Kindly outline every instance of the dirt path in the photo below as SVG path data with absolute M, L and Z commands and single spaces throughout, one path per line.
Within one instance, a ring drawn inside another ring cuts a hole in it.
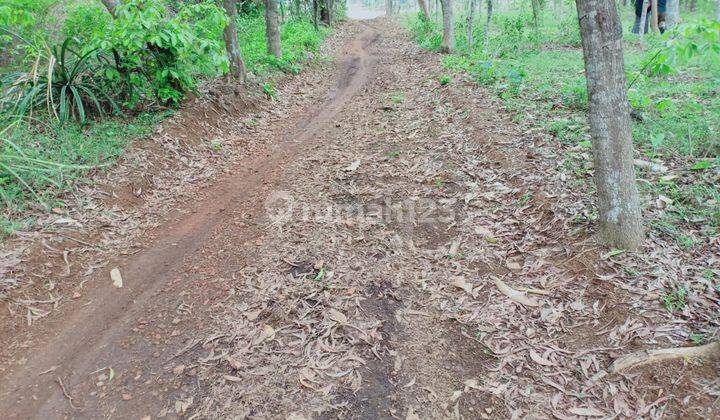
M 558 153 L 518 125 L 473 82 L 458 77 L 445 87 L 437 81 L 444 72 L 434 54 L 420 50 L 394 22 L 376 20 L 356 25 L 357 34 L 339 56 L 327 99 L 266 126 L 273 141 L 237 165 L 233 174 L 221 179 L 147 236 L 159 238 L 141 252 L 108 265 L 68 315 L 48 322 L 48 334 L 29 343 L 24 363 L 15 365 L 0 378 L 0 410 L 5 418 L 248 418 L 463 418 L 657 416 L 667 412 L 669 403 L 692 394 L 692 404 L 670 407 L 683 415 L 712 417 L 719 409 L 708 400 L 717 363 L 700 364 L 687 376 L 684 364 L 667 366 L 671 381 L 643 370 L 627 375 L 607 375 L 606 368 L 615 356 L 642 347 L 647 340 L 677 340 L 673 332 L 650 323 L 645 315 L 656 309 L 637 291 L 616 288 L 612 263 L 600 261 L 582 225 L 569 222 L 582 206 L 555 171 Z M 512 287 L 533 289 L 531 305 L 510 300 L 496 285 L 498 277 Z M 108 289 L 108 268 L 119 266 L 125 283 L 122 289 Z
M 263 211 L 262 201 L 288 161 L 298 158 L 311 143 L 316 132 L 326 126 L 365 83 L 374 61 L 366 51 L 378 34 L 371 27 L 367 28 L 350 44 L 337 69 L 336 85 L 322 105 L 309 111 L 296 127 L 278 127 L 279 140 L 257 155 L 248 158 L 238 166 L 238 173 L 216 184 L 187 216 L 171 220 L 150 235 L 160 238 L 150 247 L 127 261 L 117 261 L 125 283 L 123 288 L 109 293 L 107 287 L 97 287 L 86 297 L 92 304 L 80 309 L 64 320 L 56 332 L 37 348 L 22 368 L 4 378 L 0 411 L 13 418 L 54 418 L 65 413 L 72 416 L 70 395 L 88 393 L 97 384 L 88 374 L 110 372 L 102 367 L 113 367 L 113 372 L 157 351 L 148 343 L 126 341 L 134 324 L 160 321 L 172 326 L 174 320 L 161 318 L 177 308 L 173 304 L 156 313 L 159 295 L 178 293 L 177 278 L 184 264 L 221 230 L 236 216 L 258 214 Z M 152 412 L 152 404 L 139 396 L 126 404 L 125 413 Z M 255 239 L 259 230 L 249 227 L 238 231 L 235 237 L 238 246 Z M 104 408 L 88 406 L 82 410 L 82 414 L 90 417 L 103 416 Z M 142 363 L 151 370 L 161 370 L 165 360 L 147 360 Z M 159 359 L 169 358 L 168 348 L 163 348 Z M 32 375 L 27 372 L 44 372 L 48 374 Z M 86 405 L 75 400 L 76 407 Z M 104 271 L 98 277 L 108 277 Z

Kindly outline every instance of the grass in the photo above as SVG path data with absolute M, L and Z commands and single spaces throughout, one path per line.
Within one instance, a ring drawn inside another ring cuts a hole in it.
M 19 125 L 7 131 L 0 147 L 0 157 L 7 166 L 6 170 L 0 170 L 0 196 L 5 213 L 5 219 L 2 223 L 3 230 L 10 230 L 16 223 L 7 219 L 11 214 L 21 212 L 31 206 L 41 205 L 46 208 L 63 207 L 63 203 L 56 200 L 58 195 L 86 176 L 89 168 L 112 164 L 121 156 L 131 140 L 148 134 L 158 122 L 166 117 L 169 112 L 142 114 L 130 120 L 112 119 L 94 122 L 82 128 L 76 124 L 68 124 L 62 127 L 47 124 Z M 34 165 L 33 162 L 47 162 L 47 165 Z
M 701 230 L 706 237 L 717 236 L 720 223 L 720 189 L 714 180 L 720 160 L 720 56 L 698 57 L 677 63 L 671 75 L 655 76 L 640 72 L 671 35 L 663 37 L 647 35 L 642 45 L 638 36 L 628 32 L 634 18 L 632 8 L 619 6 L 623 20 L 625 61 L 628 82 L 635 81 L 628 94 L 633 111 L 633 137 L 638 151 L 647 160 L 673 160 L 688 172 L 674 180 L 639 183 L 642 192 L 649 197 L 667 196 L 673 201 L 658 219 L 649 223 L 657 232 L 668 236 L 685 249 L 692 249 L 699 239 L 683 230 Z M 539 30 L 533 28 L 531 14 L 514 12 L 494 15 L 490 26 L 489 43 L 485 49 L 485 11 L 474 33 L 475 45 L 467 44 L 464 12 L 457 16 L 457 52 L 442 57 L 442 65 L 450 72 L 464 72 L 502 98 L 506 108 L 516 112 L 516 121 L 533 116 L 531 123 L 539 126 L 554 137 L 561 145 L 572 147 L 557 168 L 573 175 L 568 182 L 591 192 L 594 187 L 589 182 L 587 160 L 574 150 L 591 150 L 587 117 L 587 95 L 582 52 L 576 13 L 574 8 L 567 7 L 560 13 L 553 12 L 549 3 Z M 406 23 L 420 45 L 431 50 L 439 51 L 442 29 L 436 22 L 424 22 L 413 16 Z M 699 21 L 700 16 L 712 16 L 708 10 L 701 10 L 694 14 L 682 10 L 685 22 Z
M 316 31 L 312 24 L 309 20 L 289 20 L 282 24 L 280 29 L 282 57 L 278 59 L 267 54 L 264 18 L 260 13 L 241 16 L 238 21 L 239 43 L 247 68 L 257 75 L 265 75 L 278 69 L 295 74 L 299 73 L 302 69 L 301 64 L 307 57 L 309 53 L 316 53 L 322 41 L 329 32 L 329 29 L 323 27 Z
M 36 115 L 36 121 L 13 124 L 11 119 L 0 115 L 0 130 L 7 128 L 1 135 L 0 152 L 0 237 L 33 224 L 31 219 L 19 219 L 24 211 L 34 207 L 46 209 L 65 206 L 58 197 L 77 183 L 86 181 L 92 169 L 111 165 L 122 156 L 131 141 L 144 136 L 151 132 L 157 124 L 172 112 L 160 111 L 150 113 L 107 119 L 92 120 L 82 127 L 71 122 L 61 126 L 47 122 L 52 119 Z M 264 19 L 261 13 L 254 12 L 240 17 L 238 21 L 239 41 L 248 70 L 261 77 L 280 71 L 296 74 L 302 70 L 301 64 L 308 58 L 310 53 L 315 53 L 330 30 L 325 28 L 316 31 L 310 21 L 294 19 L 281 24 L 281 38 L 283 55 L 280 59 L 267 55 L 266 48 Z M 274 87 L 269 81 L 261 85 L 266 95 L 272 99 L 277 94 Z

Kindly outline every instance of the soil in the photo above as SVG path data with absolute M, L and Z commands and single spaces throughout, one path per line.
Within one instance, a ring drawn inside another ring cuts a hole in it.
M 436 55 L 415 46 L 407 33 L 389 19 L 342 23 L 322 49 L 326 57 L 296 77 L 279 80 L 274 102 L 221 84 L 213 87 L 167 123 L 117 167 L 67 199 L 73 209 L 40 219 L 38 231 L 21 233 L 2 247 L 0 271 L 12 286 L 2 291 L 6 312 L 1 320 L 0 409 L 4 418 L 512 418 L 658 417 L 711 418 L 720 417 L 718 360 L 680 360 L 609 375 L 612 360 L 635 350 L 688 344 L 688 331 L 703 331 L 707 340 L 718 335 L 717 296 L 693 299 L 682 323 L 664 312 L 649 280 L 637 279 L 632 287 L 621 273 L 625 265 L 652 272 L 654 246 L 648 243 L 644 257 L 607 255 L 593 240 L 591 224 L 572 221 L 587 211 L 586 192 L 573 190 L 556 170 L 559 151 L 540 134 L 522 126 L 477 84 L 457 74 L 447 86 L 437 82 L 444 71 Z M 518 303 L 499 290 L 497 279 L 537 302 L 537 306 Z M 112 284 L 111 269 L 121 272 L 122 288 Z

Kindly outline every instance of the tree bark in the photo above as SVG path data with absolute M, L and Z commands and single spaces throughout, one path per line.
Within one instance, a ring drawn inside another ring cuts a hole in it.
M 393 0 L 385 0 L 386 16 L 392 16 L 393 14 Z
M 532 9 L 533 17 L 533 21 L 536 31 L 539 27 L 539 23 L 540 5 L 539 0 L 531 0 Z
M 667 30 L 677 25 L 680 21 L 680 17 L 679 0 L 667 0 L 666 26 Z
M 639 33 L 641 37 L 641 41 L 646 31 L 647 33 L 646 27 L 647 29 L 647 8 L 648 0 L 635 0 L 637 1 L 641 1 L 642 3 L 641 15 L 639 25 Z
M 487 9 L 486 26 L 485 24 L 484 44 L 486 50 L 489 46 L 490 26 L 493 10 L 493 5 L 492 0 L 486 0 Z
M 320 22 L 327 26 L 331 26 L 331 0 L 319 0 L 320 12 Z
M 594 160 L 594 178 L 597 189 L 599 214 L 599 230 L 601 240 L 611 246 L 624 249 L 635 249 L 641 244 L 644 235 L 641 220 L 641 213 L 633 163 L 633 148 L 622 45 L 622 30 L 614 0 L 576 0 L 584 55 L 589 103 L 589 118 Z
M 120 0 L 101 0 L 103 4 L 111 15 L 114 17 L 115 15 L 115 10 L 120 4 Z
M 444 53 L 449 53 L 453 51 L 455 46 L 454 23 L 451 0 L 441 0 L 443 20 L 443 36 L 440 51 Z
M 313 24 L 315 29 L 318 30 L 318 23 L 319 7 L 319 3 L 318 5 L 319 0 L 312 0 L 312 4 Z
M 418 4 L 423 18 L 427 21 L 430 19 L 427 2 L 426 0 L 418 0 Z
M 224 28 L 224 36 L 229 63 L 230 71 L 230 75 L 238 79 L 243 83 L 246 81 L 246 71 L 245 66 L 238 43 L 237 26 L 237 13 L 236 4 L 237 0 L 223 0 L 223 6 L 229 19 L 228 25 Z
M 278 58 L 282 57 L 281 48 L 280 35 L 278 19 L 278 0 L 265 0 L 265 18 L 266 26 L 267 48 L 268 54 Z
M 474 43 L 473 23 L 476 5 L 476 0 L 469 0 L 469 7 L 467 18 L 467 41 L 468 47 L 472 47 Z
M 652 30 L 655 34 L 659 33 L 658 20 L 659 15 L 658 14 L 658 1 L 656 0 L 652 0 L 650 1 L 651 5 L 651 25 L 650 25 Z

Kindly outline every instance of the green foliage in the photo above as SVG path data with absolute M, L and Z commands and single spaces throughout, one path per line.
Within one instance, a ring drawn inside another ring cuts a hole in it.
M 116 17 L 107 28 L 103 37 L 96 40 L 90 47 L 113 53 L 115 60 L 114 66 L 106 69 L 105 76 L 114 86 L 113 90 L 123 92 L 126 106 L 130 106 L 154 96 L 163 104 L 177 104 L 187 91 L 194 89 L 199 74 L 216 75 L 228 69 L 221 34 L 227 21 L 224 12 L 210 0 L 194 4 L 183 4 L 174 16 L 170 16 L 164 4 L 158 0 L 129 0 L 116 9 Z
M 438 79 L 440 85 L 444 86 L 448 84 L 449 84 L 452 79 L 451 76 L 450 76 L 446 74 L 442 74 Z
M 112 18 L 100 2 L 95 3 L 83 3 L 75 5 L 70 8 L 64 21 L 61 28 L 61 33 L 66 37 L 73 37 L 82 45 L 87 45 L 101 39 L 108 30 L 111 24 Z
M 214 0 L 185 1 L 157 0 L 123 0 L 114 20 L 98 2 L 60 2 L 56 0 L 0 0 L 0 65 L 12 67 L 13 71 L 5 72 L 0 92 L 0 203 L 5 209 L 5 218 L 0 225 L 5 232 L 16 227 L 7 217 L 32 205 L 55 206 L 54 197 L 82 179 L 90 169 L 110 164 L 122 154 L 129 141 L 148 132 L 165 113 L 143 114 L 138 110 L 157 110 L 159 105 L 175 105 L 205 77 L 212 77 L 225 73 L 228 68 L 223 36 L 227 17 Z M 261 75 L 277 70 L 298 74 L 304 60 L 311 58 L 329 29 L 316 30 L 308 19 L 294 18 L 283 24 L 281 30 L 283 57 L 277 59 L 266 54 L 264 19 L 257 2 L 244 2 L 238 22 L 240 43 L 249 71 Z M 119 109 L 124 111 L 121 120 L 92 118 Z M 276 96 L 275 87 L 268 82 L 262 86 L 269 97 Z M 220 151 L 222 144 L 212 144 L 215 150 Z M 20 121 L 15 114 L 22 114 L 26 117 Z M 59 28 L 60 32 L 52 33 L 50 28 Z M 75 119 L 83 124 L 67 123 Z
M 0 109 L 7 108 L 17 116 L 24 116 L 34 109 L 46 107 L 48 114 L 54 115 L 61 124 L 74 117 L 81 123 L 85 123 L 87 113 L 86 108 L 90 103 L 99 114 L 103 114 L 105 108 L 110 107 L 117 111 L 116 103 L 95 82 L 96 69 L 92 68 L 95 51 L 91 50 L 81 54 L 75 49 L 71 38 L 67 38 L 60 46 L 53 47 L 46 57 L 47 61 L 46 68 L 35 65 L 30 72 L 12 73 L 5 77 L 1 84 L 3 95 Z
M 707 65 L 718 60 L 720 56 L 720 22 L 704 19 L 698 22 L 682 24 L 672 31 L 665 34 L 665 41 L 655 54 L 647 58 L 645 67 L 648 67 L 648 75 L 653 76 L 665 76 L 679 72 L 678 66 L 687 65 L 696 62 L 701 65 Z
M 686 285 L 682 285 L 674 284 L 662 297 L 662 303 L 665 308 L 668 312 L 675 312 L 681 310 L 685 307 L 688 291 Z
M 267 44 L 265 36 L 265 27 L 264 18 L 260 12 L 242 15 L 238 19 L 239 43 L 246 65 L 249 70 L 258 75 L 263 75 L 275 70 L 296 74 L 301 71 L 301 63 L 308 57 L 308 53 L 317 52 L 320 44 L 329 31 L 326 27 L 316 30 L 310 21 L 302 19 L 293 19 L 282 24 L 280 28 L 282 57 L 278 58 L 267 54 Z
M 31 202 L 41 203 L 45 207 L 54 207 L 53 198 L 58 192 L 67 188 L 82 177 L 84 173 L 93 168 L 109 164 L 121 156 L 127 144 L 131 139 L 149 133 L 155 123 L 163 118 L 168 114 L 144 114 L 132 121 L 123 121 L 109 120 L 97 123 L 84 128 L 74 125 L 62 127 L 38 123 L 34 125 L 21 124 L 18 119 L 13 122 L 4 121 L 1 125 L 6 128 L 0 131 L 0 199 L 6 210 L 17 211 L 24 209 Z
M 268 82 L 267 82 L 263 84 L 263 93 L 270 99 L 275 99 L 277 95 L 276 91 L 272 83 Z

